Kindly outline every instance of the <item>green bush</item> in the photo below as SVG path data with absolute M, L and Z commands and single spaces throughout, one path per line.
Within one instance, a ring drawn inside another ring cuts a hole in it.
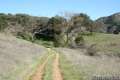
M 67 36 L 65 34 L 61 34 L 59 35 L 55 35 L 55 38 L 54 43 L 56 47 L 63 47 L 67 46 Z
M 88 46 L 86 50 L 86 55 L 92 56 L 99 55 L 97 53 L 96 44 L 91 44 L 93 45 Z
M 0 14 L 0 31 L 3 31 L 7 26 L 8 25 L 6 15 L 2 14 Z
M 25 40 L 33 42 L 32 34 L 31 33 L 27 33 L 19 32 L 17 33 L 17 37 Z

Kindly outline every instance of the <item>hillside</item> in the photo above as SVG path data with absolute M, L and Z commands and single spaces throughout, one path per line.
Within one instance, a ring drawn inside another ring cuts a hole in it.
M 108 78 L 111 78 L 113 76 L 118 79 L 118 75 L 120 74 L 120 64 L 119 51 L 120 45 L 119 47 L 120 36 L 118 35 L 108 34 L 94 33 L 94 35 L 90 35 L 84 36 L 85 41 L 87 45 L 95 44 L 95 48 L 91 49 L 83 48 L 85 49 L 79 49 L 59 48 L 45 48 L 39 45 L 20 39 L 18 39 L 10 35 L 0 33 L 0 66 L 0 80 L 35 80 L 39 79 L 40 80 L 73 80 L 90 80 L 100 76 L 104 79 L 105 77 L 103 76 L 108 76 Z M 97 50 L 91 55 L 89 54 L 89 50 Z M 115 39 L 114 40 L 114 41 L 111 40 Z M 102 35 L 102 39 L 101 37 Z M 109 42 L 108 40 L 109 38 Z M 59 75 L 59 79 L 58 77 Z
M 39 45 L 34 44 L 21 39 L 18 39 L 10 35 L 6 34 L 4 34 L 0 33 L 0 80 L 25 80 L 22 78 L 25 78 L 27 74 L 31 73 L 34 69 L 37 64 L 39 63 L 39 59 L 41 59 L 41 57 L 47 53 L 46 49 L 43 47 Z
M 115 80 L 115 79 L 120 80 L 116 78 L 119 77 L 120 73 L 120 35 L 110 34 L 99 33 L 95 33 L 92 35 L 87 35 L 83 36 L 83 37 L 85 41 L 85 48 L 77 49 L 59 48 L 56 49 L 61 55 L 60 61 L 61 69 L 64 75 L 63 76 L 65 80 L 100 80 Z M 113 78 L 114 76 L 114 79 Z
M 120 13 L 114 13 L 116 14 L 112 14 L 112 15 L 99 18 L 96 20 L 96 23 L 100 25 L 97 26 L 99 26 L 98 30 L 99 28 L 99 31 L 107 33 L 114 33 L 118 34 L 120 31 Z
M 77 45 L 73 39 L 78 37 L 78 35 L 80 32 L 85 30 L 90 31 L 91 29 L 92 21 L 88 15 L 83 13 L 73 14 L 75 15 L 71 16 L 69 20 L 66 18 L 62 16 L 59 16 L 57 15 L 50 18 L 46 17 L 40 17 L 32 16 L 25 14 L 8 14 L 0 13 L 0 32 L 3 32 L 8 33 L 20 38 L 33 42 L 36 40 L 41 40 L 41 39 L 49 41 L 53 41 L 55 46 L 77 46 Z M 81 26 L 84 29 L 82 30 L 81 31 Z M 73 36 L 74 35 L 76 36 Z
M 78 13 L 80 14 L 75 14 L 70 17 L 68 19 L 64 17 L 60 16 L 55 16 L 50 18 L 46 17 L 37 17 L 24 14 L 14 14 L 16 15 L 8 14 L 0 14 L 0 80 L 96 80 L 96 78 L 103 78 L 103 80 L 107 77 L 108 78 L 114 78 L 114 76 L 118 80 L 120 73 L 120 37 L 119 33 L 120 25 L 120 13 L 117 13 L 107 17 L 102 17 L 95 21 L 91 20 L 89 16 L 83 13 Z M 115 33 L 113 34 L 110 33 Z
M 64 16 L 61 16 L 57 15 L 50 18 L 48 17 L 40 17 L 32 16 L 25 14 L 5 14 L 1 13 L 0 16 L 0 32 L 3 32 L 11 34 L 19 38 L 20 38 L 33 42 L 39 42 L 39 40 L 48 41 L 49 41 L 52 46 L 59 47 L 80 47 L 82 44 L 82 40 L 83 40 L 82 36 L 84 36 L 81 34 L 87 33 L 92 34 L 92 32 L 96 32 L 109 33 L 119 34 L 120 30 L 120 13 L 116 13 L 112 15 L 104 17 L 98 18 L 97 20 L 93 21 L 87 14 L 83 13 L 75 13 L 70 16 L 69 19 Z
M 0 31 L 4 31 L 8 33 L 13 33 L 11 34 L 17 35 L 19 33 L 23 33 L 27 32 L 32 33 L 34 29 L 36 29 L 38 27 L 45 26 L 49 19 L 48 17 L 43 17 L 31 16 L 27 14 L 18 14 L 20 13 L 16 14 L 8 14 L 0 13 Z
M 60 48 L 62 49 L 57 49 L 58 52 L 59 50 L 59 54 L 60 52 L 62 56 L 60 60 L 61 69 L 63 74 L 64 80 L 100 80 L 98 79 L 105 80 L 103 79 L 111 80 L 117 80 L 115 79 L 119 80 L 120 70 L 120 59 L 117 57 L 103 55 L 97 56 L 92 56 L 84 55 L 87 53 L 83 50 L 76 50 L 65 48 Z M 114 79 L 113 78 L 114 76 Z
M 120 55 L 120 49 L 119 51 L 120 47 L 120 34 L 116 35 L 114 34 L 110 34 L 98 33 L 94 33 L 94 35 L 90 36 L 84 36 L 84 39 L 86 43 L 86 45 L 90 45 L 94 44 L 94 46 L 96 49 L 96 50 L 100 51 L 105 54 L 110 54 L 118 56 Z

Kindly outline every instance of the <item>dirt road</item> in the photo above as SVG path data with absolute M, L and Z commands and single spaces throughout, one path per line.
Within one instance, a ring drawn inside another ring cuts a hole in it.
M 55 59 L 54 58 L 53 69 L 53 80 L 63 80 L 60 69 L 59 64 L 59 54 L 57 52 Z
M 49 60 L 50 57 L 51 59 L 51 57 L 54 53 L 54 58 L 52 64 L 52 76 L 53 80 L 63 80 L 60 69 L 59 64 L 59 54 L 55 51 L 51 49 L 47 50 L 50 52 L 48 53 L 53 53 L 42 63 L 44 64 L 40 64 L 37 68 L 36 71 L 30 78 L 30 80 L 45 80 L 43 78 L 45 74 L 43 73 L 45 73 L 45 69 L 46 65 Z
M 43 62 L 42 66 L 41 63 L 37 68 L 36 72 L 31 76 L 30 80 L 43 80 L 43 76 L 45 67 L 47 63 L 49 57 Z

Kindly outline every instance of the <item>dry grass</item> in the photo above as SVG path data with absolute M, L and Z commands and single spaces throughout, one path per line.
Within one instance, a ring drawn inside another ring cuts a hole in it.
M 84 55 L 84 50 L 79 50 L 65 49 L 61 48 L 63 49 L 58 49 L 58 51 L 60 51 L 64 56 L 65 54 L 66 59 L 71 62 L 72 65 L 74 65 L 74 69 L 78 74 L 79 72 L 82 73 L 83 80 L 89 80 L 89 79 L 93 77 L 91 76 L 98 75 L 102 75 L 100 76 L 105 75 L 103 76 L 108 75 L 120 75 L 120 60 L 117 56 L 117 59 L 116 57 L 100 56 L 90 56 Z M 81 76 L 80 74 L 79 76 Z M 77 80 L 76 78 L 75 80 Z
M 106 54 L 111 55 L 109 54 L 113 55 L 120 56 L 120 34 L 116 35 L 114 34 L 110 34 L 96 33 L 92 34 L 94 35 L 88 36 L 84 36 L 84 41 L 85 39 L 86 45 L 96 44 L 95 45 L 95 46 L 98 51 L 103 53 Z
M 31 43 L 20 39 L 18 39 L 7 34 L 8 35 L 0 33 L 0 80 L 23 80 L 23 77 L 25 77 L 25 75 L 33 69 L 33 68 L 37 63 L 41 56 L 45 54 L 46 52 L 47 54 L 47 50 L 45 50 L 45 48 L 36 44 Z

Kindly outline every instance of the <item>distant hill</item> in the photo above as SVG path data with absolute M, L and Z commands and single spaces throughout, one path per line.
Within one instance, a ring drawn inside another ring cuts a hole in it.
M 51 19 L 51 22 L 53 18 L 49 19 L 51 18 L 45 17 L 40 17 L 32 16 L 25 14 L 18 14 L 12 15 L 14 14 L 8 14 L 0 13 L 0 31 L 3 31 L 14 34 L 15 35 L 24 35 L 22 34 L 30 33 L 30 34 L 35 31 L 40 31 L 40 30 L 42 26 L 42 29 L 49 26 L 51 25 L 48 25 Z M 97 28 L 97 29 L 94 27 L 93 26 L 94 30 L 93 31 L 108 33 L 116 33 L 120 32 L 120 12 L 113 14 L 109 16 L 101 17 L 94 21 L 93 22 Z M 81 25 L 83 23 L 88 24 L 90 23 L 81 22 L 80 20 L 78 21 Z M 63 22 L 65 20 L 64 16 L 63 18 Z M 90 28 L 88 26 L 90 25 L 87 25 L 88 29 Z M 72 26 L 77 26 L 75 25 L 74 25 Z
M 98 31 L 103 32 L 109 33 L 113 33 L 118 34 L 116 33 L 120 32 L 120 11 L 119 13 L 115 13 L 115 14 L 109 16 L 103 17 L 100 18 L 95 21 L 98 25 L 99 26 Z
M 8 14 L 0 13 L 0 31 L 5 31 L 3 32 L 11 33 L 15 35 L 17 35 L 21 33 L 23 34 L 24 33 L 32 33 L 34 29 L 38 28 L 36 27 L 46 26 L 44 25 L 48 22 L 49 18 L 47 17 L 41 17 L 31 16 L 27 14 Z

